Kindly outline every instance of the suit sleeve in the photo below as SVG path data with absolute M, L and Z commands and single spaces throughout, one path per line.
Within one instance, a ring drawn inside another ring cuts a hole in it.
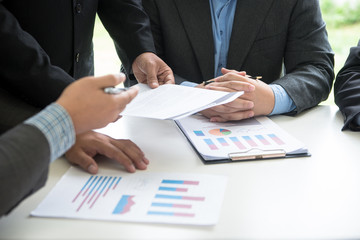
M 350 49 L 350 53 L 343 67 L 339 72 L 336 79 L 334 86 L 335 103 L 337 104 L 344 117 L 344 128 L 342 129 L 347 129 L 355 116 L 360 113 L 360 40 L 357 47 L 353 47 Z
M 315 106 L 327 98 L 331 90 L 334 77 L 334 55 L 329 43 L 326 30 L 326 26 L 322 18 L 318 0 L 308 0 L 304 1 L 298 1 L 293 10 L 290 21 L 289 30 L 287 38 L 286 48 L 284 54 L 285 76 L 273 82 L 280 85 L 284 88 L 296 105 L 296 112 L 298 113 L 308 108 Z
M 48 56 L 38 43 L 30 34 L 23 30 L 14 16 L 0 1 L 0 50 L 1 54 L 0 61 L 0 83 L 2 88 L 15 95 L 38 107 L 43 107 L 56 100 L 60 95 L 64 88 L 74 80 L 73 78 L 60 68 L 52 65 Z
M 118 54 L 128 74 L 130 73 L 131 65 L 137 56 L 145 52 L 151 52 L 155 53 L 155 49 L 148 17 L 141 4 L 141 0 L 100 0 L 98 7 L 98 14 L 104 26 L 114 41 Z
M 47 178 L 50 153 L 49 145 L 44 135 L 36 128 L 32 126 L 24 124 L 21 124 L 0 136 L 0 190 L 1 194 L 0 203 L 0 216 L 6 214 L 17 205 L 25 198 L 37 190 L 44 185 Z

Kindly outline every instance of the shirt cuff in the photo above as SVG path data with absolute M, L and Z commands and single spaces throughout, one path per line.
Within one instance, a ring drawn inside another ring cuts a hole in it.
M 296 106 L 293 101 L 289 96 L 285 90 L 284 88 L 279 85 L 275 84 L 269 84 L 274 94 L 275 98 L 275 102 L 273 111 L 268 115 L 274 115 L 286 113 L 293 111 L 296 107 Z
M 191 87 L 195 87 L 199 84 L 192 82 L 188 81 L 184 81 L 179 85 L 184 86 Z
M 29 119 L 25 121 L 25 124 L 32 125 L 38 128 L 45 136 L 49 143 L 51 156 L 50 157 L 50 162 L 54 161 L 64 153 L 75 143 L 76 137 L 74 127 L 71 118 L 65 109 L 60 105 L 56 103 L 52 103 L 39 113 Z

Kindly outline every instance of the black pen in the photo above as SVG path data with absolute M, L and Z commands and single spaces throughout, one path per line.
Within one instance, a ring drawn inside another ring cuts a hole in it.
M 118 94 L 127 90 L 128 90 L 128 88 L 112 87 L 106 87 L 108 88 L 104 88 L 104 92 L 108 94 Z
M 248 76 L 248 78 L 256 80 L 258 80 L 262 79 L 262 76 Z
M 211 80 L 206 80 L 208 81 L 203 81 L 204 86 L 205 86 L 216 81 Z

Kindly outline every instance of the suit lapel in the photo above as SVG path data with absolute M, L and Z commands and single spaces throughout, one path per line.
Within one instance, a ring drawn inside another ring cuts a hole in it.
M 259 31 L 263 24 L 263 22 L 274 0 L 238 0 L 237 3 L 234 21 L 233 26 L 232 35 L 230 41 L 227 64 L 227 68 L 232 69 L 242 70 L 242 66 L 247 55 L 251 47 L 254 42 Z
M 178 9 L 178 11 L 192 47 L 200 67 L 200 70 L 204 80 L 208 79 L 213 78 L 214 72 L 214 48 L 211 17 L 209 2 L 208 0 L 174 0 Z

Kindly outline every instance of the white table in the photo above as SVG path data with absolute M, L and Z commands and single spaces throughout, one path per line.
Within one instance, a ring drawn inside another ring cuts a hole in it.
M 129 137 L 141 147 L 151 162 L 147 171 L 164 172 L 204 173 L 225 175 L 229 177 L 219 221 L 217 225 L 208 227 L 95 221 L 35 218 L 29 217 L 29 213 L 38 205 L 69 167 L 65 159 L 58 159 L 51 165 L 49 178 L 45 187 L 19 205 L 10 215 L 0 220 L 0 239 L 141 239 L 145 238 L 158 239 L 264 239 L 315 238 L 328 239 L 360 238 L 360 133 L 340 130 L 343 122 L 341 115 L 335 106 L 319 106 L 296 117 L 276 116 L 272 118 L 277 124 L 307 145 L 312 155 L 311 157 L 255 161 L 209 165 L 204 165 L 173 122 L 138 118 L 124 118 L 116 123 L 123 125 L 123 131 L 118 132 L 118 137 Z M 104 161 L 101 167 L 111 167 L 111 163 Z M 105 128 L 112 134 L 113 124 Z

